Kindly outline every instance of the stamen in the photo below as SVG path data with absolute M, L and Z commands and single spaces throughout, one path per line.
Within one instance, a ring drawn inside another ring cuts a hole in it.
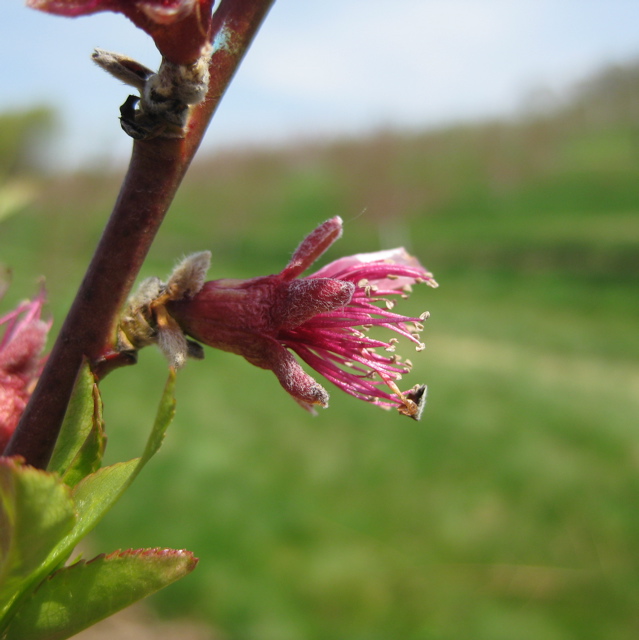
M 404 398 L 403 400 L 404 406 L 399 406 L 398 410 L 400 414 L 405 415 L 409 417 L 413 417 L 417 415 L 418 411 L 417 405 L 410 399 Z
M 370 297 L 372 290 L 373 290 L 371 285 L 368 279 L 362 278 L 364 279 L 359 280 L 357 284 L 358 289 L 362 289 L 363 290 L 366 297 Z M 357 294 L 357 288 L 355 294 L 356 296 Z
M 398 396 L 400 400 L 404 403 L 405 399 L 404 395 L 400 390 L 393 380 L 389 379 L 385 379 L 384 381 L 393 393 Z

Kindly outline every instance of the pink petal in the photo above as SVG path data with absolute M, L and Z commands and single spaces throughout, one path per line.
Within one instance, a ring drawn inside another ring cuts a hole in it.
M 337 216 L 328 220 L 319 226 L 304 239 L 295 251 L 286 268 L 281 272 L 280 276 L 286 280 L 291 280 L 297 277 L 313 264 L 342 234 L 342 222 L 341 217 Z
M 310 278 L 322 277 L 339 278 L 351 275 L 357 273 L 359 277 L 367 279 L 373 284 L 380 288 L 395 291 L 402 289 L 415 283 L 418 277 L 425 280 L 433 286 L 437 286 L 430 273 L 426 271 L 417 259 L 409 254 L 403 247 L 368 253 L 362 253 L 338 259 L 325 266 L 310 276 Z M 405 273 L 402 269 L 393 269 L 394 274 L 391 279 L 382 267 L 386 265 L 397 265 L 406 267 Z M 365 270 L 366 266 L 370 266 L 371 270 Z

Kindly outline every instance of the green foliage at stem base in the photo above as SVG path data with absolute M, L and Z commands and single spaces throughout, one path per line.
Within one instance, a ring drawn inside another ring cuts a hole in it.
M 174 389 L 175 373 L 171 371 L 159 407 L 156 419 L 142 457 L 100 468 L 106 440 L 103 432 L 102 400 L 87 366 L 79 377 L 60 437 L 48 471 L 41 471 L 27 466 L 18 458 L 0 458 L 0 636 L 4 639 L 57 639 L 66 638 L 167 585 L 191 571 L 197 562 L 190 552 L 158 549 L 117 552 L 107 556 L 102 555 L 89 562 L 78 562 L 68 567 L 63 566 L 80 540 L 90 532 L 122 495 L 144 466 L 159 449 L 175 411 Z
M 2 501 L 0 511 L 0 538 L 1 554 L 0 561 L 0 612 L 4 614 L 10 607 L 45 562 L 59 539 L 67 535 L 77 522 L 74 506 L 69 489 L 54 475 L 24 465 L 17 459 L 5 458 L 0 460 L 0 481 Z
M 80 373 L 49 465 L 48 470 L 58 472 L 69 486 L 75 486 L 82 478 L 99 469 L 106 444 L 102 414 L 102 402 L 91 371 L 85 366 Z
M 155 549 L 141 549 L 101 555 L 87 562 L 81 561 L 58 571 L 45 580 L 19 611 L 3 640 L 62 640 L 82 630 L 177 580 L 194 569 L 197 561 L 190 552 L 179 550 Z

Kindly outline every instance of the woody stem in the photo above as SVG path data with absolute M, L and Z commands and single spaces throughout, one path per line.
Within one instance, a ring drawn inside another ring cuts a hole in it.
M 206 99 L 192 113 L 184 139 L 159 138 L 134 142 L 130 164 L 112 213 L 70 310 L 28 405 L 4 455 L 21 455 L 33 467 L 46 468 L 56 442 L 77 375 L 85 358 L 93 364 L 111 347 L 118 316 L 167 211 L 224 93 L 274 0 L 222 0 L 214 15 L 211 29 L 213 50 L 210 66 L 210 82 Z M 116 359 L 111 365 L 116 366 L 127 364 L 126 359 Z

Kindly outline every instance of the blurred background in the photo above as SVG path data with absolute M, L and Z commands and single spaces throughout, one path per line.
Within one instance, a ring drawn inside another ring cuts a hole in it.
M 321 263 L 351 253 L 403 245 L 435 273 L 440 289 L 417 288 L 399 312 L 432 311 L 423 334 L 428 349 L 419 355 L 401 349 L 416 365 L 406 384 L 428 383 L 430 400 L 420 424 L 365 404 L 331 389 L 331 408 L 312 419 L 282 391 L 274 376 L 233 355 L 211 351 L 178 375 L 178 414 L 162 449 L 89 541 L 89 553 L 144 546 L 188 548 L 202 559 L 195 573 L 83 637 L 243 640 L 510 640 L 635 639 L 639 633 L 639 178 L 639 5 L 633 2 L 405 0 L 304 3 L 278 1 L 228 93 L 140 276 L 165 276 L 185 252 L 212 250 L 211 277 L 250 277 L 279 271 L 305 233 L 336 213 L 345 219 L 345 235 Z M 39 276 L 45 276 L 55 328 L 59 327 L 112 207 L 126 164 L 129 142 L 119 129 L 116 111 L 128 92 L 88 60 L 93 45 L 120 51 L 153 66 L 158 63 L 147 38 L 116 15 L 65 21 L 26 10 L 17 2 L 3 9 L 0 121 L 0 262 L 11 269 L 12 284 L 1 308 L 35 293 Z M 138 365 L 115 373 L 103 382 L 109 463 L 140 454 L 167 374 L 160 353 L 146 349 Z

